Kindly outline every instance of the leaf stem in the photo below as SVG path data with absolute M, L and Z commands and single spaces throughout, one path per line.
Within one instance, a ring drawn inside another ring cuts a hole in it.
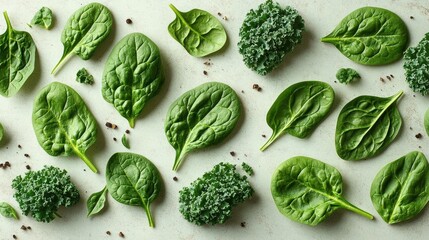
M 183 158 L 185 154 L 181 154 L 185 151 L 181 150 L 182 151 L 176 151 L 176 156 L 172 171 L 178 171 L 178 170 L 180 166 L 183 161 L 184 158 Z
M 98 171 L 97 168 L 93 164 L 89 158 L 84 154 L 77 150 L 77 151 L 74 152 L 85 162 L 85 164 L 95 173 L 99 172 Z
M 9 17 L 8 16 L 7 11 L 4 11 L 3 14 L 4 17 L 7 25 L 8 31 L 12 31 L 12 28 Z
M 358 214 L 371 220 L 375 219 L 373 218 L 375 217 L 371 214 L 355 206 L 346 200 L 342 198 L 343 199 L 338 199 L 339 202 L 342 207 L 353 212 Z
M 62 66 L 69 60 L 72 55 L 70 52 L 69 54 L 65 55 L 63 55 L 59 61 L 55 66 L 51 72 L 52 75 L 55 75 Z
M 155 226 L 152 214 L 151 215 L 150 206 L 148 205 L 146 206 L 144 206 L 145 211 L 148 219 L 149 225 L 150 227 L 154 228 Z
M 262 152 L 268 148 L 281 134 L 282 133 L 277 133 L 277 135 L 274 131 L 273 133 L 266 143 L 260 148 L 260 152 L 261 150 Z
M 129 118 L 129 124 L 131 128 L 134 128 L 135 124 L 135 118 L 131 118 L 130 120 Z

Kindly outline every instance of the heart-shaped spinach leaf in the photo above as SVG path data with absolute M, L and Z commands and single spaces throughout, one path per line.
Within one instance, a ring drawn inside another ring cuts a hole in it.
M 101 191 L 91 194 L 87 201 L 87 209 L 88 213 L 87 216 L 89 217 L 97 214 L 105 207 L 106 199 L 107 187 L 104 187 Z
M 334 100 L 335 94 L 331 86 L 323 82 L 317 81 L 306 81 L 298 83 L 292 85 L 282 92 L 275 101 L 269 110 L 267 114 L 266 120 L 268 124 L 273 130 L 272 135 L 266 143 L 261 147 L 261 151 L 263 151 L 275 141 L 280 136 L 287 133 L 293 136 L 301 138 L 307 137 L 324 118 L 329 112 Z
M 177 171 L 184 159 L 184 156 L 189 152 L 209 146 L 217 143 L 224 139 L 234 128 L 240 116 L 240 102 L 234 90 L 225 84 L 216 82 L 209 82 L 201 85 L 185 93 L 172 103 L 167 114 L 165 125 L 165 131 L 167 138 L 170 143 L 176 150 L 176 156 L 173 170 Z
M 289 159 L 279 165 L 273 175 L 271 183 L 271 190 L 274 201 L 278 209 L 282 214 L 291 219 L 298 222 L 310 225 L 316 225 L 323 221 L 328 217 L 336 210 L 340 208 L 346 209 L 361 215 L 369 219 L 373 219 L 372 215 L 354 206 L 341 196 L 342 192 L 342 177 L 338 170 L 333 167 L 318 160 L 302 156 L 298 156 Z
M 162 187 L 162 180 L 159 172 L 155 165 L 149 160 L 141 155 L 130 153 L 115 153 L 109 160 L 107 164 L 106 172 L 107 188 L 112 197 L 117 201 L 123 204 L 143 207 L 146 212 L 150 227 L 154 227 L 154 223 L 150 208 L 151 203 L 158 197 Z
M 376 155 L 388 147 L 398 134 L 402 124 L 402 120 L 396 104 L 403 92 L 401 91 L 395 95 L 387 98 L 371 96 L 360 96 L 347 103 L 341 111 L 338 118 L 336 127 L 335 140 L 336 149 L 338 156 L 345 160 L 362 160 Z
M 386 223 L 393 224 L 407 220 L 418 214 L 426 205 L 429 200 L 429 166 L 426 158 L 423 153 L 414 151 L 388 164 L 380 170 L 373 181 L 370 194 L 374 207 Z
M 97 172 L 97 169 L 85 154 L 86 150 L 96 141 L 97 129 L 97 125 L 95 119 L 81 98 L 79 94 L 70 87 L 64 84 L 57 82 L 53 82 L 41 90 L 34 102 L 32 118 L 33 126 L 37 139 L 41 147 L 49 154 L 53 156 L 68 156 L 74 153 L 84 161 L 93 172 Z
M 140 33 L 133 33 L 126 36 L 116 44 L 109 56 L 105 65 L 102 82 L 102 94 L 105 100 L 113 105 L 123 117 L 127 119 L 131 127 L 134 127 L 135 121 L 149 100 L 157 94 L 164 80 L 164 73 L 160 53 L 157 45 L 144 35 Z
M 321 39 L 321 41 L 333 44 L 341 53 L 353 61 L 365 65 L 378 65 L 387 64 L 402 58 L 408 42 L 408 31 L 406 26 L 399 16 L 389 10 L 373 7 L 364 7 L 356 10 L 347 15 L 331 33 Z
M 6 32 L 0 36 L 0 94 L 7 97 L 13 96 L 17 93 L 33 72 L 35 64 L 36 47 L 30 34 L 26 32 L 13 29 L 8 16 L 6 12 L 3 12 L 7 27 Z
M 197 57 L 203 57 L 219 50 L 225 45 L 227 38 L 226 33 L 221 23 L 211 14 L 203 10 L 197 9 L 193 9 L 188 12 L 181 12 L 170 3 L 170 7 L 176 15 L 176 19 L 168 25 L 168 30 L 171 36 L 183 46 L 190 55 Z
M 61 40 L 64 46 L 64 49 L 62 57 L 54 68 L 51 73 L 55 74 L 60 68 L 73 54 L 78 55 L 81 59 L 86 60 L 92 56 L 97 47 L 109 34 L 111 30 L 113 22 L 111 12 L 102 4 L 94 2 L 84 6 L 74 12 L 67 22 L 62 33 Z

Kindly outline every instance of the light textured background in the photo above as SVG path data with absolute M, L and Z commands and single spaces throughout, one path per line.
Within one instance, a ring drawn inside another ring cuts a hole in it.
M 308 239 L 426 239 L 429 233 L 429 213 L 427 209 L 411 221 L 389 227 L 373 208 L 369 195 L 372 179 L 382 166 L 414 150 L 420 150 L 427 154 L 429 149 L 429 141 L 422 124 L 423 116 L 429 102 L 427 98 L 412 93 L 405 82 L 401 61 L 385 66 L 369 67 L 355 64 L 342 55 L 334 46 L 319 42 L 320 38 L 330 33 L 343 17 L 357 8 L 369 5 L 387 8 L 398 14 L 409 28 L 411 45 L 415 45 L 429 29 L 429 4 L 422 0 L 329 1 L 307 0 L 279 0 L 282 6 L 290 5 L 296 8 L 305 19 L 306 29 L 303 41 L 278 69 L 263 78 L 245 67 L 237 48 L 239 29 L 246 13 L 252 8 L 256 8 L 262 1 L 214 0 L 187 1 L 171 0 L 179 10 L 185 11 L 195 8 L 205 9 L 220 19 L 226 29 L 229 39 L 227 45 L 221 52 L 205 58 L 193 58 L 168 34 L 167 25 L 176 17 L 167 5 L 171 1 L 157 0 L 99 1 L 110 9 L 114 17 L 114 30 L 89 61 L 73 57 L 55 77 L 49 73 L 62 54 L 61 32 L 68 17 L 76 10 L 91 1 L 59 0 L 0 0 L 0 10 L 7 10 L 13 26 L 17 29 L 28 31 L 33 37 L 38 49 L 36 71 L 16 96 L 9 98 L 0 97 L 0 120 L 6 129 L 7 139 L 0 147 L 0 162 L 11 161 L 12 169 L 0 170 L 0 201 L 10 202 L 18 210 L 10 184 L 14 177 L 25 172 L 27 163 L 35 170 L 49 164 L 67 169 L 80 190 L 83 198 L 77 206 L 58 211 L 63 217 L 48 224 L 35 222 L 31 217 L 21 216 L 19 221 L 0 217 L 0 239 L 11 239 L 14 233 L 21 239 L 119 239 L 118 232 L 122 231 L 128 239 Z M 109 197 L 108 206 L 102 214 L 90 219 L 86 217 L 86 199 L 92 193 L 101 189 L 105 183 L 105 166 L 112 153 L 126 150 L 119 141 L 114 143 L 112 137 L 120 138 L 129 125 L 101 95 L 101 77 L 105 61 L 115 43 L 130 32 L 142 32 L 153 40 L 161 49 L 167 80 L 159 95 L 147 106 L 130 135 L 131 151 L 146 156 L 154 162 L 161 172 L 165 185 L 164 194 L 151 206 L 157 228 L 150 229 L 143 209 L 119 204 Z M 221 144 L 189 155 L 177 174 L 171 170 L 175 154 L 164 134 L 163 124 L 169 104 L 186 91 L 207 81 L 217 81 L 229 84 L 238 93 L 243 105 L 242 118 L 233 134 Z M 376 218 L 373 222 L 351 212 L 339 210 L 325 222 L 316 227 L 311 227 L 291 221 L 278 212 L 271 198 L 270 181 L 274 169 L 283 161 L 295 155 L 304 155 L 321 160 L 334 166 L 342 173 L 344 181 L 344 195 L 349 201 L 373 214 Z M 93 175 L 77 157 L 50 157 L 38 144 L 31 125 L 32 102 L 39 90 L 52 81 L 58 81 L 69 85 L 78 91 L 96 117 L 100 129 L 97 141 L 87 152 L 101 172 Z M 335 152 L 334 137 L 336 118 L 346 102 L 360 95 L 390 96 L 402 89 L 405 93 L 398 104 L 403 120 L 403 126 L 397 138 L 388 149 L 378 156 L 367 161 L 349 162 L 340 159 Z M 234 209 L 233 217 L 224 225 L 198 227 L 184 220 L 178 210 L 178 191 L 221 161 L 240 164 L 244 160 L 254 167 L 255 175 L 250 180 L 256 192 L 253 199 Z M 334 107 L 329 115 L 308 139 L 299 139 L 289 136 L 282 137 L 262 154 L 258 149 L 266 140 L 261 135 L 270 136 L 271 132 L 265 121 L 266 112 L 281 91 L 293 83 L 312 79 L 328 82 L 337 93 Z M 26 25 L 41 6 L 49 6 L 55 14 L 55 26 L 49 31 L 36 27 L 30 28 Z M 353 67 L 360 72 L 363 80 L 348 86 L 334 83 L 336 70 L 341 67 Z M 92 87 L 75 82 L 75 73 L 84 66 L 95 76 L 95 83 Z M 107 120 L 120 126 L 118 130 L 107 129 L 103 126 Z M 379 78 L 392 74 L 396 77 L 382 84 Z M 255 82 L 264 89 L 259 93 L 251 88 Z M 31 226 L 33 230 L 25 232 L 19 228 L 22 224 Z M 5 31 L 5 22 L 0 19 L 0 32 Z M 217 16 L 218 11 L 228 17 L 226 21 Z M 124 22 L 128 17 L 134 21 L 130 26 Z M 208 66 L 202 64 L 209 59 L 214 65 Z M 423 133 L 423 139 L 414 138 L 417 133 Z M 243 220 L 247 223 L 245 229 L 239 226 Z M 177 183 L 172 180 L 175 175 L 180 179 Z M 109 238 L 106 234 L 107 229 L 113 233 Z M 229 151 L 235 151 L 237 155 L 232 157 Z M 31 157 L 26 159 L 23 153 L 28 153 Z M 205 69 L 209 76 L 202 75 Z

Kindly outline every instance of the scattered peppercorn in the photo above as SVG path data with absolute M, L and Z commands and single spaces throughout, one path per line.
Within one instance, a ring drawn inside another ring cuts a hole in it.
M 394 75 L 390 74 L 390 77 L 393 78 L 394 78 Z
M 127 19 L 126 20 L 127 25 L 128 24 L 132 24 L 132 20 L 129 18 Z
M 231 150 L 230 155 L 234 157 L 236 154 L 233 150 L 232 152 Z
M 114 139 L 112 140 L 117 141 L 117 138 L 115 137 L 112 138 Z
M 241 224 L 241 227 L 244 227 L 242 228 L 246 227 L 246 222 L 241 222 L 240 226 Z
M 13 235 L 13 239 L 17 239 L 17 236 L 15 235 Z
M 222 15 L 219 11 L 218 14 L 217 12 L 218 16 L 222 16 Z
M 30 157 L 29 154 L 25 153 L 24 156 L 28 158 Z
M 415 137 L 419 139 L 422 138 L 422 134 L 420 133 L 416 134 Z
M 204 70 L 203 73 L 205 75 L 209 74 L 207 72 L 207 71 Z
M 21 149 L 23 147 L 21 145 L 17 145 L 19 146 L 17 147 Z
M 241 93 L 244 93 L 244 90 L 241 90 Z
M 334 79 L 334 83 L 337 83 L 336 79 L 335 81 Z
M 225 15 L 223 18 L 226 22 L 228 19 Z
M 266 138 L 266 135 L 264 134 L 261 135 L 263 136 L 261 137 Z
M 380 76 L 380 81 L 385 82 L 385 80 L 381 77 Z
M 126 236 L 121 232 L 119 232 L 119 236 L 123 238 Z
M 108 235 L 111 235 L 111 232 L 110 231 L 106 231 L 107 236 Z
M 3 163 L 0 163 L 0 168 L 4 168 L 3 169 L 5 168 Z
M 27 226 L 27 230 L 31 230 L 32 229 L 31 226 Z
M 256 91 L 260 91 L 263 89 L 257 84 L 253 84 L 253 89 L 258 90 Z
M 414 19 L 414 17 L 412 16 L 410 16 L 410 19 Z
M 419 146 L 417 147 L 420 149 L 423 147 Z
M 386 76 L 386 78 L 390 81 L 391 81 L 391 77 L 390 76 Z
M 130 134 L 130 130 L 127 129 L 125 132 L 125 133 Z
M 4 164 L 5 167 L 11 167 L 11 165 L 9 161 L 6 161 Z
M 29 170 L 32 168 L 28 165 L 26 165 L 26 169 Z
M 24 225 L 23 226 L 22 224 L 21 229 L 25 231 L 27 230 L 27 227 Z
M 106 122 L 105 126 L 109 128 L 116 129 L 118 128 L 117 125 L 114 124 L 109 122 Z
M 173 178 L 174 181 L 178 181 L 178 179 L 175 175 Z

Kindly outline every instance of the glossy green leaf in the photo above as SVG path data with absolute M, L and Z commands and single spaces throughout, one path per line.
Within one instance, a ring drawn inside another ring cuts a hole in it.
M 429 108 L 428 108 L 425 113 L 424 118 L 424 127 L 427 134 L 429 137 Z
M 150 208 L 151 203 L 158 197 L 162 187 L 162 180 L 159 172 L 155 165 L 149 160 L 141 155 L 130 153 L 115 153 L 109 160 L 107 164 L 106 173 L 107 187 L 109 192 L 114 199 L 122 204 L 140 206 L 144 208 L 146 212 L 150 227 L 154 227 L 154 223 Z
M 0 202 L 0 215 L 1 215 L 8 218 L 13 218 L 17 220 L 19 219 L 19 218 L 14 208 L 9 204 L 5 202 Z
M 317 81 L 307 81 L 294 84 L 283 91 L 274 102 L 267 114 L 266 120 L 268 124 L 273 130 L 272 135 L 266 143 L 262 146 L 260 150 L 263 151 L 275 141 L 279 137 L 286 133 L 299 138 L 304 138 L 308 136 L 327 115 L 333 103 L 335 95 L 331 86 L 323 82 Z
M 101 191 L 91 194 L 87 201 L 87 212 L 88 212 L 87 216 L 89 217 L 97 214 L 105 207 L 106 199 L 107 187 L 104 187 Z
M 127 147 L 125 148 L 130 149 L 129 141 L 126 135 L 127 134 L 123 134 L 122 139 L 121 137 L 121 141 L 124 147 Z
M 221 49 L 225 45 L 227 38 L 225 30 L 219 20 L 208 12 L 198 9 L 193 9 L 188 12 L 181 12 L 170 3 L 170 7 L 176 15 L 176 19 L 168 25 L 168 30 L 171 36 L 183 46 L 190 55 L 197 57 L 204 57 Z
M 82 7 L 72 14 L 72 15 L 67 22 L 62 33 L 61 40 L 64 46 L 64 49 L 62 57 L 54 68 L 51 73 L 55 74 L 66 61 L 74 54 L 85 60 L 89 59 L 93 54 L 97 47 L 109 34 L 112 28 L 113 22 L 111 12 L 103 5 L 99 3 L 91 3 Z
M 126 36 L 116 44 L 109 56 L 105 65 L 102 82 L 102 94 L 105 100 L 113 105 L 123 117 L 127 119 L 131 127 L 134 127 L 135 121 L 143 110 L 149 100 L 155 96 L 159 91 L 164 81 L 164 71 L 159 50 L 156 44 L 143 34 L 139 33 L 133 33 Z
M 386 98 L 371 96 L 360 96 L 347 103 L 340 112 L 337 122 L 335 137 L 335 143 L 338 156 L 345 160 L 360 160 L 369 158 L 378 154 L 390 145 L 396 137 L 402 125 L 402 120 L 396 104 L 398 100 L 404 92 L 400 91 L 396 95 Z
M 350 203 L 342 197 L 342 177 L 338 170 L 331 166 L 320 161 L 308 157 L 298 156 L 287 160 L 278 166 L 273 175 L 271 182 L 271 192 L 275 203 L 279 211 L 287 217 L 295 221 L 309 225 L 316 225 L 322 222 L 336 210 L 340 208 L 346 209 L 361 215 L 369 219 L 373 219 L 372 215 L 358 208 Z
M 39 11 L 37 11 L 31 22 L 32 25 L 39 25 L 46 29 L 50 29 L 52 27 L 53 19 L 53 15 L 51 9 L 50 9 L 46 7 L 42 7 Z
M 4 128 L 2 124 L 0 122 L 0 142 L 1 142 L 4 136 Z
M 84 161 L 93 172 L 97 172 L 96 168 L 85 154 L 86 150 L 96 141 L 97 129 L 97 125 L 95 119 L 81 98 L 79 94 L 70 87 L 64 84 L 57 82 L 53 82 L 41 90 L 34 102 L 32 118 L 33 122 L 33 127 L 38 141 L 40 145 L 49 155 L 56 156 L 69 156 L 74 153 Z
M 384 221 L 390 224 L 401 222 L 409 219 L 415 216 L 425 207 L 429 200 L 429 167 L 428 162 L 423 153 L 414 151 L 388 164 L 380 170 L 373 181 L 370 194 L 373 205 Z
M 6 32 L 0 36 L 0 94 L 6 97 L 14 96 L 18 92 L 34 71 L 36 51 L 36 47 L 30 34 L 26 32 L 13 29 L 8 16 L 6 12 L 3 12 L 7 27 Z
M 192 151 L 206 147 L 217 143 L 223 140 L 231 133 L 237 122 L 240 116 L 241 107 L 239 99 L 233 89 L 223 83 L 213 82 L 209 82 L 201 85 L 185 93 L 172 103 L 167 114 L 165 125 L 165 131 L 167 138 L 170 143 L 176 150 L 176 156 L 173 170 L 177 171 L 183 161 L 186 154 Z
M 399 16 L 389 10 L 373 7 L 364 7 L 356 10 L 347 15 L 331 33 L 321 39 L 322 42 L 331 43 L 344 55 L 355 62 L 366 65 L 378 65 L 387 64 L 397 60 L 401 59 L 408 43 L 408 31 L 406 26 Z

